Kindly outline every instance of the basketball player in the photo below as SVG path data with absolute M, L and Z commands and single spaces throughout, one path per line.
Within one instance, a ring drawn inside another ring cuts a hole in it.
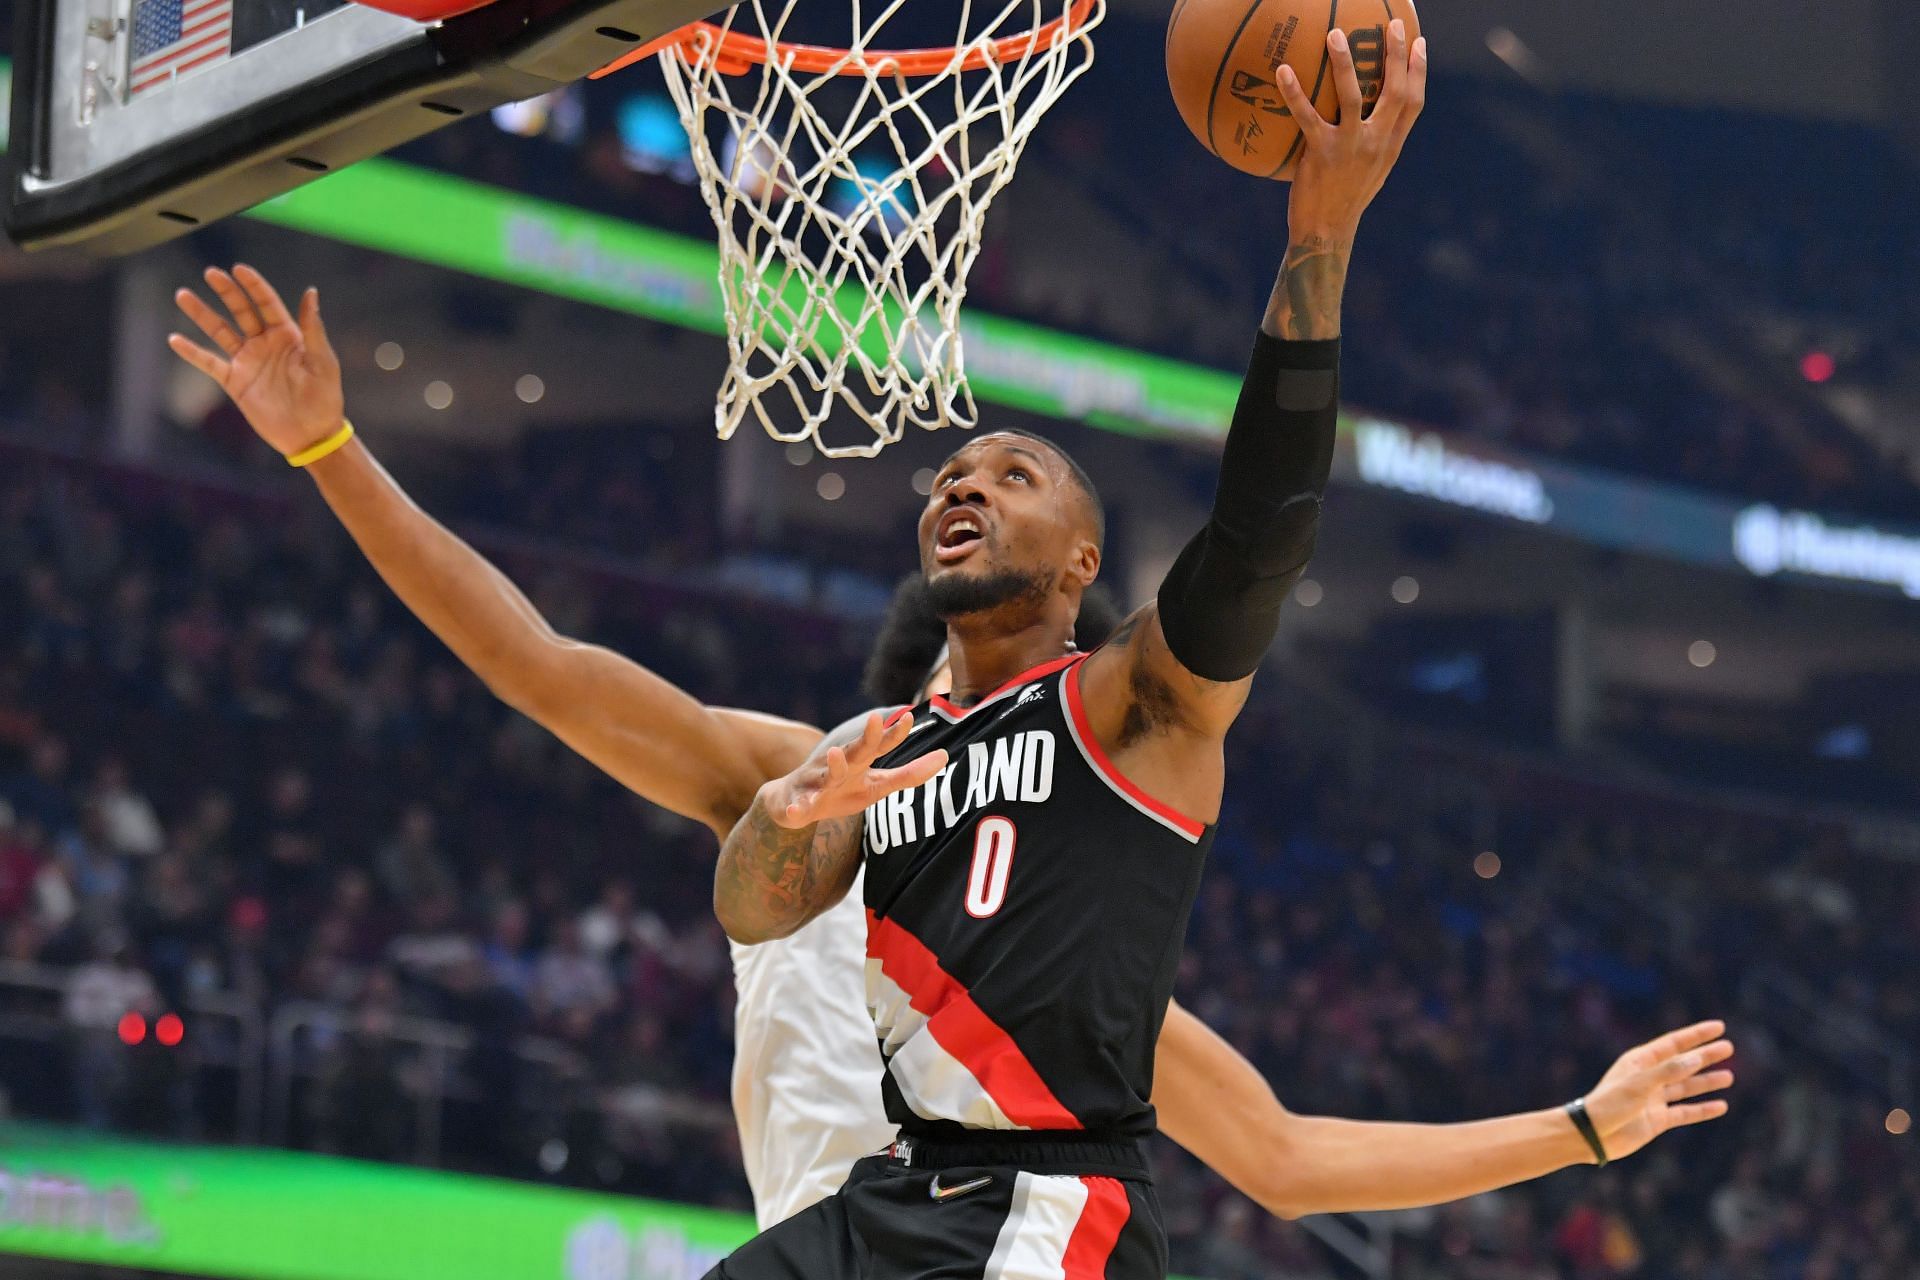
M 930 599 L 947 624 L 952 694 L 854 720 L 829 734 L 801 767 L 764 785 L 721 848 L 714 907 L 730 937 L 749 946 L 788 936 L 840 903 L 861 874 L 868 925 L 867 999 L 886 1063 L 881 1092 L 899 1139 L 859 1164 L 840 1192 L 755 1238 L 710 1273 L 721 1280 L 819 1280 L 826 1277 L 1164 1277 L 1167 1247 L 1142 1142 L 1155 1126 L 1150 1090 L 1182 937 L 1222 801 L 1224 738 L 1275 635 L 1279 608 L 1310 557 L 1332 454 L 1337 407 L 1339 303 L 1357 223 L 1391 168 L 1424 99 L 1425 51 L 1392 22 L 1382 97 L 1368 117 L 1344 33 L 1327 37 L 1342 122 L 1323 121 L 1285 67 L 1280 86 L 1307 140 L 1289 202 L 1290 243 L 1228 434 L 1213 515 L 1170 569 L 1156 598 L 1090 656 L 1072 648 L 1074 615 L 1100 567 L 1104 517 L 1091 481 L 1057 445 L 1017 432 L 987 434 L 955 452 L 937 474 L 917 532 Z M 1584 1098 L 1568 1104 L 1562 1138 L 1608 1156 Z M 1675 1080 L 1697 1073 L 1706 1053 L 1676 1057 Z
M 492 689 L 642 796 L 727 834 L 762 784 L 800 765 L 821 736 L 813 728 L 755 713 L 705 707 L 657 676 L 605 650 L 559 637 L 503 575 L 411 502 L 343 423 L 339 372 L 310 289 L 297 322 L 257 271 L 206 273 L 231 322 L 184 289 L 177 300 L 222 354 L 173 336 L 172 349 L 219 382 L 263 438 L 310 474 L 349 532 L 398 596 Z M 1393 1208 L 1453 1199 L 1591 1159 L 1558 1109 L 1460 1125 L 1394 1125 L 1297 1116 L 1283 1109 L 1253 1067 L 1177 1006 L 1162 1031 L 1154 1094 L 1164 1129 L 1262 1204 L 1280 1214 Z M 833 1192 L 854 1162 L 895 1132 L 880 1112 L 873 1024 L 859 1009 L 866 928 L 857 895 L 777 943 L 741 949 L 736 1109 L 763 1227 Z M 1704 1070 L 1729 1055 L 1717 1023 L 1705 1023 L 1632 1050 L 1616 1064 L 1590 1096 L 1594 1121 L 1610 1155 L 1627 1154 L 1667 1129 L 1724 1113 L 1724 1102 L 1686 1103 L 1732 1082 L 1729 1072 Z M 938 655 L 943 633 L 910 599 L 897 609 L 874 669 L 878 702 L 918 698 L 917 665 Z

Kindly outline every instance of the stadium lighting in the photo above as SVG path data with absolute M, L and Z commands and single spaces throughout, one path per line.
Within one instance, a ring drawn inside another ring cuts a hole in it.
M 392 341 L 384 341 L 377 346 L 374 353 L 375 364 L 382 370 L 391 372 L 399 369 L 404 364 L 404 350 L 399 343 Z
M 184 1040 L 184 1023 L 178 1015 L 173 1013 L 165 1013 L 155 1021 L 154 1031 L 156 1040 L 162 1045 L 168 1047 L 178 1046 Z
M 930 496 L 935 476 L 933 468 L 923 467 L 915 471 L 912 478 L 912 487 L 915 492 L 923 496 Z
M 1490 880 L 1498 876 L 1502 868 L 1502 861 L 1498 854 L 1491 851 L 1483 851 L 1474 857 L 1473 866 L 1475 874 L 1485 880 Z
M 529 373 L 518 378 L 515 384 L 515 394 L 520 401 L 527 404 L 534 404 L 541 400 L 546 392 L 543 380 L 535 374 Z
M 816 484 L 816 491 L 821 498 L 827 501 L 836 501 L 844 495 L 846 487 L 845 481 L 838 472 L 829 471 L 822 474 Z
M 1885 1127 L 1890 1134 L 1897 1136 L 1905 1135 L 1911 1129 L 1911 1117 L 1908 1111 L 1903 1108 L 1895 1107 L 1888 1113 L 1885 1122 Z
M 138 1045 L 144 1040 L 147 1032 L 147 1025 L 144 1017 L 137 1012 L 129 1011 L 122 1015 L 116 1026 L 116 1034 L 123 1043 L 129 1046 Z
M 1717 648 L 1712 642 L 1705 640 L 1697 640 L 1688 647 L 1688 660 L 1694 667 L 1703 669 L 1713 664 L 1717 657 Z
M 428 406 L 436 410 L 445 410 L 453 404 L 454 394 L 450 384 L 442 380 L 436 380 L 429 383 L 424 390 L 423 397 Z
M 1800 370 L 1806 381 L 1816 384 L 1822 384 L 1831 380 L 1836 373 L 1837 363 L 1834 357 L 1826 352 L 1816 349 L 1806 353 L 1800 363 Z
M 1403 575 L 1395 580 L 1390 588 L 1392 597 L 1396 602 L 1404 605 L 1413 603 L 1418 599 L 1420 592 L 1418 580 L 1409 575 Z
M 1544 65 L 1528 45 L 1512 30 L 1503 26 L 1498 26 L 1489 30 L 1485 38 L 1486 48 L 1524 80 L 1538 84 L 1546 79 Z
M 1312 608 L 1318 605 L 1324 597 L 1323 589 L 1317 581 L 1309 578 L 1304 578 L 1297 583 L 1294 592 L 1295 601 L 1303 608 Z
M 805 442 L 794 442 L 787 445 L 785 453 L 788 462 L 795 467 L 806 466 L 814 456 L 814 451 L 811 445 Z

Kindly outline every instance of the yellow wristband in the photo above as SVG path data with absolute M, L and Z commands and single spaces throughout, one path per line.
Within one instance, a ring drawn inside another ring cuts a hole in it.
M 341 427 L 337 432 L 307 449 L 287 457 L 287 463 L 296 468 L 303 468 L 328 456 L 344 446 L 356 434 L 350 421 L 343 419 Z

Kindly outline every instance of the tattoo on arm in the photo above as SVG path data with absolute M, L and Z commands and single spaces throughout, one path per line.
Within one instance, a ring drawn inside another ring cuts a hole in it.
M 847 889 L 859 851 L 860 817 L 833 819 L 800 829 L 785 829 L 772 821 L 759 795 L 724 843 L 715 874 L 715 910 L 730 936 L 747 943 L 788 936 L 836 902 Z
M 838 902 L 850 886 L 859 862 L 863 819 L 861 815 L 826 820 L 802 829 L 785 828 L 773 821 L 767 810 L 763 786 L 723 843 L 715 877 L 714 901 L 716 914 L 730 938 L 748 944 L 786 937 Z M 866 717 L 855 717 L 827 734 L 815 747 L 809 761 L 817 763 L 833 746 L 845 746 L 860 737 Z
M 1269 336 L 1285 339 L 1327 339 L 1339 336 L 1341 303 L 1352 245 L 1326 236 L 1310 235 L 1290 245 L 1270 299 L 1262 327 Z

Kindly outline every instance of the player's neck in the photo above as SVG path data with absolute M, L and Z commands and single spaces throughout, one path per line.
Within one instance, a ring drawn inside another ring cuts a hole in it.
M 948 624 L 952 689 L 949 698 L 955 705 L 966 706 L 989 694 L 1023 672 L 1072 651 L 1072 621 L 1043 618 L 1012 630 L 1005 626 L 954 621 Z

